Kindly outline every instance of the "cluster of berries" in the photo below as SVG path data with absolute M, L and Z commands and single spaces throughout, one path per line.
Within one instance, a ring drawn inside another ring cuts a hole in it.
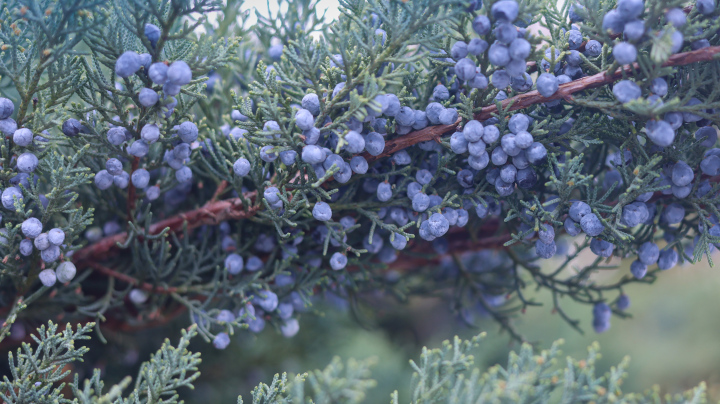
M 30 190 L 30 181 L 37 183 L 38 176 L 32 173 L 38 168 L 39 158 L 32 152 L 42 147 L 36 143 L 44 143 L 48 140 L 42 136 L 35 136 L 29 128 L 17 128 L 17 124 L 11 117 L 15 110 L 14 104 L 8 98 L 0 98 L 0 127 L 6 136 L 11 136 L 13 144 L 24 151 L 14 159 L 17 175 L 10 180 L 11 185 L 2 191 L 0 199 L 4 208 L 13 212 L 17 211 L 17 203 L 22 204 L 24 200 L 23 189 Z M 43 233 L 43 223 L 37 217 L 28 217 L 22 222 L 20 229 L 25 238 L 19 244 L 19 253 L 23 256 L 28 257 L 32 255 L 36 249 L 40 252 L 40 257 L 45 264 L 51 264 L 60 259 L 65 240 L 65 232 L 59 228 L 55 228 Z M 46 269 L 40 272 L 39 278 L 43 284 L 48 287 L 53 286 L 58 280 L 64 283 L 73 279 L 76 271 L 74 265 L 70 262 L 63 262 L 55 269 Z M 7 244 L 9 232 L 3 227 L 0 231 L 0 240 Z M 48 200 L 41 194 L 40 201 L 46 209 Z
M 336 76 L 346 81 L 330 85 L 325 94 L 309 88 L 298 104 L 291 104 L 291 119 L 258 121 L 263 126 L 248 137 L 249 119 L 237 109 L 230 114 L 233 122 L 245 122 L 241 128 L 228 125 L 222 129 L 229 140 L 245 142 L 261 161 L 292 170 L 304 170 L 314 180 L 336 180 L 338 191 L 328 200 L 311 201 L 313 222 L 307 232 L 314 243 L 303 256 L 303 265 L 321 266 L 319 246 L 326 245 L 343 250 L 329 253 L 328 268 L 338 272 L 355 263 L 349 260 L 345 246 L 349 234 L 359 228 L 358 218 L 345 215 L 332 204 L 348 190 L 369 200 L 380 222 L 404 227 L 413 220 L 420 226 L 403 228 L 403 232 L 417 231 L 420 238 L 431 242 L 436 253 L 445 254 L 449 247 L 446 237 L 452 226 L 465 227 L 473 210 L 480 219 L 500 215 L 504 203 L 490 196 L 479 197 L 479 186 L 486 180 L 500 198 L 539 188 L 552 173 L 547 163 L 548 149 L 569 150 L 564 141 L 549 141 L 537 134 L 548 127 L 536 125 L 563 101 L 554 100 L 527 114 L 510 115 L 505 123 L 496 118 L 468 121 L 445 142 L 427 141 L 393 153 L 389 159 L 373 159 L 386 152 L 386 140 L 434 125 L 456 125 L 462 121 L 453 105 L 461 91 L 494 87 L 497 101 L 507 98 L 507 87 L 521 93 L 535 88 L 545 98 L 556 94 L 561 85 L 586 76 L 583 67 L 601 56 L 603 44 L 588 38 L 577 24 L 565 32 L 566 47 L 546 49 L 536 81 L 527 73 L 527 62 L 534 50 L 515 0 L 495 1 L 487 15 L 476 15 L 471 26 L 480 37 L 454 43 L 449 54 L 434 55 L 454 64 L 434 88 L 425 109 L 402 104 L 407 101 L 391 93 L 376 95 L 365 107 L 364 118 L 350 118 L 339 126 L 329 117 L 337 111 L 324 110 L 328 103 L 343 103 L 350 100 L 344 70 Z M 543 222 L 535 231 L 526 223 L 535 219 L 529 210 L 523 213 L 520 228 L 534 242 L 536 256 L 547 260 L 565 251 L 555 232 L 590 236 L 590 250 L 599 257 L 618 255 L 604 215 L 584 202 L 573 200 L 561 227 Z M 651 35 L 640 18 L 644 12 L 643 0 L 622 0 L 603 22 L 603 27 L 624 38 L 613 46 L 613 58 L 622 65 L 637 61 L 637 44 Z M 285 304 L 299 311 L 289 296 L 286 301 L 270 290 L 254 294 L 246 307 L 223 310 L 216 319 L 222 322 L 245 321 L 255 333 L 263 328 L 267 319 L 279 316 L 284 335 L 293 335 L 298 326 L 292 310 L 280 308 Z M 716 144 L 717 134 L 708 121 L 692 113 L 668 112 L 663 119 L 648 121 L 643 132 L 650 142 L 648 152 L 655 153 L 671 146 L 682 123 L 698 123 L 695 137 L 709 147 Z M 654 223 L 657 215 L 662 225 L 675 225 L 685 219 L 685 208 L 677 202 L 667 204 L 660 215 L 651 191 L 622 207 L 620 222 L 630 228 Z M 619 104 L 627 104 L 642 98 L 645 91 L 651 105 L 661 106 L 676 78 L 669 76 L 642 83 L 629 79 L 619 81 L 611 89 Z M 380 262 L 391 263 L 411 240 L 402 234 L 377 227 L 373 217 L 373 233 L 362 233 L 362 246 Z M 677 265 L 679 256 L 674 248 L 661 249 L 649 241 L 639 248 L 631 270 L 637 279 L 645 275 L 649 264 L 664 270 Z M 683 161 L 677 161 L 657 180 L 656 185 L 672 185 L 665 193 L 680 199 L 687 198 L 695 183 L 695 171 Z M 163 94 L 172 95 L 184 76 L 169 71 L 186 68 L 175 64 L 148 67 L 150 80 L 163 87 Z M 254 254 L 246 260 L 238 253 L 229 253 L 224 262 L 227 273 L 233 276 L 265 267 L 262 260 Z M 286 208 L 288 189 L 279 185 L 258 190 L 267 206 L 281 216 Z M 165 154 L 167 164 L 178 170 L 189 155 L 188 141 Z M 720 173 L 720 153 L 709 150 L 699 167 L 706 176 Z M 260 257 L 279 247 L 277 238 L 263 233 L 252 248 Z M 604 303 L 595 306 L 595 330 L 607 330 L 612 310 Z M 247 177 L 253 169 L 250 156 L 239 156 L 231 166 L 236 177 Z M 622 174 L 612 168 L 602 176 L 605 189 L 622 184 Z M 668 23 L 678 28 L 685 24 L 685 13 L 677 8 L 666 11 Z M 283 258 L 296 256 L 302 236 L 282 246 Z M 378 18 L 373 46 L 384 46 L 387 36 Z M 454 180 L 461 185 L 462 194 L 445 194 L 440 185 Z M 157 93 L 150 89 L 139 101 L 145 107 L 155 106 Z M 282 44 L 269 48 L 268 55 L 276 61 L 283 56 Z M 227 333 L 220 333 L 214 342 L 219 349 L 231 342 Z M 330 68 L 343 68 L 344 61 L 340 55 L 330 56 Z M 228 235 L 223 236 L 222 247 L 229 252 L 235 248 L 235 241 Z M 557 130 L 560 136 L 571 130 L 575 119 L 571 118 Z M 579 5 L 571 6 L 571 21 L 581 22 Z M 630 303 L 624 294 L 615 304 L 620 311 Z M 699 8 L 714 10 L 713 0 L 703 0 Z M 455 207 L 447 206 L 448 195 L 462 202 Z M 138 289 L 135 303 L 142 303 L 148 297 Z M 709 183 L 705 179 L 697 193 L 708 192 Z M 262 136 L 272 141 L 257 145 L 253 143 Z M 273 66 L 269 66 L 265 74 L 278 75 Z M 720 225 L 709 229 L 710 234 L 720 233 Z M 681 51 L 684 41 L 680 33 L 679 47 L 672 52 Z M 689 107 L 701 102 L 694 98 L 688 102 Z M 362 96 L 363 85 L 353 88 Z M 480 66 L 486 58 L 492 66 Z
M 192 71 L 186 62 L 178 60 L 171 63 L 159 62 L 153 63 L 150 54 L 138 54 L 133 51 L 127 51 L 118 58 L 115 65 L 115 72 L 118 77 L 125 78 L 142 72 L 150 82 L 162 87 L 155 89 L 151 87 L 142 88 L 137 95 L 137 102 L 141 108 L 152 108 L 158 105 L 160 98 L 158 91 L 162 92 L 164 101 L 158 113 L 158 122 L 148 123 L 139 128 L 139 140 L 130 129 L 120 126 L 113 126 L 107 132 L 107 142 L 118 147 L 127 144 L 125 151 L 130 156 L 140 158 L 147 156 L 151 145 L 162 139 L 160 119 L 172 115 L 177 102 L 174 96 L 178 94 L 183 86 L 189 84 L 192 79 Z M 150 200 L 156 200 L 162 192 L 158 186 L 149 186 L 151 175 L 145 168 L 139 168 L 129 174 L 124 168 L 128 156 L 120 155 L 105 162 L 105 169 L 97 172 L 95 178 L 95 185 L 103 190 L 115 185 L 120 188 L 128 187 L 130 180 L 136 189 L 145 189 L 145 195 Z M 198 127 L 192 122 L 186 121 L 172 129 L 176 132 L 171 140 L 174 148 L 165 151 L 164 158 L 165 163 L 174 170 L 177 181 L 181 183 L 189 183 L 192 179 L 192 170 L 186 166 L 198 136 Z M 74 119 L 69 119 L 63 125 L 63 132 L 68 136 L 75 136 L 80 133 L 84 133 L 82 124 Z M 145 30 L 146 36 L 154 47 L 159 39 L 160 31 L 156 26 L 147 23 Z
M 265 329 L 267 319 L 274 315 L 280 321 L 280 330 L 285 337 L 293 337 L 299 330 L 299 321 L 292 315 L 297 311 L 305 311 L 305 305 L 296 293 L 292 293 L 288 298 L 281 301 L 276 293 L 270 290 L 262 290 L 254 293 L 246 304 L 237 310 L 237 316 L 232 310 L 226 309 L 221 310 L 215 317 L 220 326 L 238 321 L 246 324 L 251 332 L 258 333 Z M 252 272 L 260 270 L 264 265 L 261 259 L 254 255 L 250 257 L 246 264 L 240 255 L 231 252 L 225 259 L 225 268 L 229 275 L 238 275 L 245 269 Z M 224 349 L 230 344 L 230 338 L 227 332 L 222 332 L 217 334 L 213 342 L 217 349 Z M 292 282 L 292 280 L 284 280 L 284 275 L 275 280 L 278 286 L 282 286 L 283 282 Z
M 510 132 L 500 137 L 500 132 L 494 123 L 497 119 L 488 120 L 483 124 L 474 120 L 469 121 L 463 128 L 462 132 L 456 132 L 451 136 L 450 145 L 453 151 L 458 154 L 470 153 L 467 160 L 468 168 L 461 171 L 463 179 L 460 184 L 468 188 L 472 186 L 474 173 L 487 167 L 490 162 L 499 168 L 488 171 L 486 178 L 490 183 L 495 185 L 496 190 L 500 196 L 508 196 L 513 193 L 515 182 L 521 189 L 530 189 L 536 184 L 538 177 L 531 165 L 538 165 L 545 162 L 547 155 L 547 150 L 543 144 L 535 141 L 532 134 L 528 132 L 533 119 L 523 114 L 515 114 L 508 121 L 508 128 Z

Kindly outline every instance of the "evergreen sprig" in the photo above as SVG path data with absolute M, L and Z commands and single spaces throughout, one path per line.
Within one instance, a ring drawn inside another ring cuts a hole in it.
M 532 285 L 552 293 L 554 311 L 580 332 L 588 327 L 562 309 L 561 300 L 593 306 L 592 327 L 600 333 L 608 328 L 611 315 L 629 317 L 620 301 L 630 283 L 652 283 L 661 272 L 685 261 L 697 262 L 720 245 L 720 154 L 716 146 L 720 91 L 720 20 L 714 2 L 640 1 L 642 19 L 612 24 L 618 9 L 627 5 L 596 1 L 341 0 L 339 19 L 329 23 L 316 11 L 315 1 L 281 1 L 280 11 L 249 27 L 239 0 L 5 0 L 0 11 L 0 128 L 6 139 L 0 144 L 3 226 L 0 228 L 0 312 L 9 317 L 0 334 L 3 343 L 13 322 L 44 321 L 58 317 L 92 326 L 103 340 L 103 330 L 155 327 L 182 316 L 194 326 L 181 341 L 181 351 L 196 333 L 222 350 L 237 332 L 261 332 L 267 325 L 290 337 L 298 332 L 303 313 L 326 293 L 352 303 L 349 307 L 362 317 L 363 306 L 373 306 L 374 293 L 382 291 L 406 302 L 412 296 L 443 296 L 455 314 L 472 325 L 479 315 L 492 317 L 513 339 L 522 340 L 511 319 L 529 306 L 540 305 L 524 292 Z M 453 361 L 428 350 L 417 369 L 414 402 L 477 400 L 478 397 L 544 398 L 560 387 L 530 362 L 525 347 L 511 370 L 463 374 L 471 364 L 466 353 L 476 341 L 453 346 Z M 360 401 L 370 384 L 366 364 L 333 364 L 328 369 L 298 378 L 280 377 L 253 397 L 264 402 L 312 398 L 316 401 Z M 199 358 L 167 346 L 143 370 L 127 402 L 177 401 L 176 387 L 190 386 Z M 605 379 L 574 379 L 563 391 L 573 400 L 618 393 L 618 370 Z M 84 402 L 120 400 L 126 381 L 103 396 L 99 375 L 82 387 Z M 602 271 L 619 271 L 618 259 L 634 259 L 630 272 L 604 284 L 593 276 Z M 168 372 L 162 367 L 176 360 L 181 373 Z M 596 255 L 588 263 L 578 260 L 585 249 Z M 634 38 L 631 24 L 642 23 L 642 32 Z M 487 380 L 489 391 L 471 387 Z M 503 48 L 511 62 L 499 61 Z

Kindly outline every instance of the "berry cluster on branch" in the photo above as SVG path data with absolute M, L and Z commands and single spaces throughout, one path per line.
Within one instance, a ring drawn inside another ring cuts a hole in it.
M 45 20 L 7 10 L 7 20 L 47 29 L 1 32 L 7 54 L 1 67 L 15 93 L 0 101 L 0 128 L 8 138 L 2 151 L 4 205 L 0 299 L 5 313 L 23 318 L 18 299 L 33 294 L 33 304 L 49 315 L 64 315 L 64 305 L 76 307 L 71 318 L 123 329 L 132 315 L 134 325 L 151 326 L 185 313 L 203 338 L 224 349 L 241 328 L 259 333 L 269 324 L 290 338 L 300 330 L 301 317 L 318 298 L 350 300 L 372 305 L 372 293 L 382 290 L 404 299 L 413 295 L 439 295 L 451 301 L 458 317 L 467 322 L 488 314 L 516 339 L 511 318 L 537 303 L 523 293 L 533 283 L 553 294 L 554 310 L 580 331 L 581 321 L 567 317 L 560 303 L 563 298 L 592 306 L 594 330 L 607 331 L 613 314 L 624 317 L 628 308 L 627 283 L 651 283 L 659 273 L 686 261 L 697 262 L 720 243 L 717 130 L 720 99 L 715 83 L 720 65 L 718 9 L 711 0 L 697 2 L 621 0 L 611 9 L 590 0 L 560 6 L 546 2 L 427 0 L 411 2 L 344 0 L 338 20 L 325 25 L 307 1 L 297 3 L 281 20 L 261 19 L 252 33 L 238 23 L 215 26 L 197 15 L 232 10 L 216 1 L 124 0 L 107 6 L 92 4 L 53 10 Z M 611 284 L 594 283 L 592 276 L 614 258 L 632 261 L 630 271 Z M 49 55 L 21 45 L 20 39 L 63 46 Z M 597 257 L 576 271 L 567 270 L 586 249 Z M 70 34 L 63 30 L 64 15 L 79 28 Z M 23 75 L 18 59 L 26 60 L 35 76 Z M 50 39 L 51 26 L 63 34 Z M 76 54 L 81 45 L 91 53 Z M 321 41 L 309 33 L 323 32 Z
M 377 308 L 379 294 L 404 302 L 417 295 L 444 299 L 459 320 L 474 325 L 489 317 L 515 340 L 523 340 L 512 319 L 541 304 L 525 292 L 534 287 L 552 295 L 552 310 L 578 330 L 608 331 L 614 319 L 630 316 L 630 284 L 647 284 L 678 265 L 710 258 L 720 243 L 720 90 L 720 9 L 714 0 L 576 0 L 560 4 L 547 0 L 342 0 L 337 21 L 325 21 L 311 0 L 281 1 L 280 12 L 246 27 L 240 0 L 22 0 L 3 4 L 0 19 L 0 129 L 5 138 L 0 146 L 0 283 L 0 346 L 9 347 L 30 338 L 22 330 L 61 319 L 86 325 L 59 331 L 52 322 L 32 337 L 43 349 L 40 363 L 25 344 L 11 365 L 18 377 L 0 380 L 0 397 L 9 402 L 60 400 L 65 366 L 86 353 L 72 345 L 94 328 L 99 338 L 165 325 L 180 317 L 189 326 L 176 349 L 167 342 L 151 361 L 144 363 L 132 397 L 170 395 L 195 381 L 199 357 L 185 349 L 194 334 L 222 350 L 237 342 L 237 333 L 297 335 L 315 303 Z M 436 365 L 416 369 L 420 381 L 413 385 L 416 401 L 439 399 L 434 392 L 453 389 L 471 398 L 458 379 L 438 386 L 425 383 L 450 352 L 466 352 L 471 343 L 457 342 L 423 356 Z M 71 389 L 83 402 L 119 402 L 129 380 L 114 387 L 105 395 L 99 373 Z M 538 386 L 562 387 L 535 357 L 538 368 L 527 367 L 508 377 L 539 377 L 523 397 L 547 396 Z M 278 378 L 269 386 L 261 385 L 252 397 L 260 403 L 268 389 L 283 394 L 304 380 Z M 587 376 L 597 396 L 620 391 L 613 374 L 604 379 Z M 352 365 L 347 381 L 369 387 L 365 367 Z M 341 366 L 336 363 L 311 375 L 338 383 Z M 571 318 L 564 309 L 568 303 L 587 305 L 588 320 Z M 580 395 L 587 386 L 576 383 L 562 388 Z M 492 392 L 503 381 L 491 370 Z M 35 372 L 41 362 L 51 364 L 48 373 Z M 462 354 L 454 365 L 470 365 Z M 595 276 L 612 270 L 616 277 Z M 526 346 L 523 358 L 534 358 Z

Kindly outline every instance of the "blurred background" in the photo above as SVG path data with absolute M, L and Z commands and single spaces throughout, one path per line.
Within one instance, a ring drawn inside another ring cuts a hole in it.
M 282 372 L 300 372 L 325 367 L 334 356 L 362 359 L 374 356 L 379 359 L 373 370 L 373 377 L 378 383 L 366 403 L 387 403 L 392 390 L 399 390 L 401 402 L 407 402 L 411 370 L 408 360 L 417 360 L 423 346 L 438 347 L 442 340 L 458 335 L 465 338 L 487 331 L 487 337 L 475 353 L 476 365 L 483 369 L 496 364 L 506 364 L 508 352 L 520 347 L 489 318 L 479 319 L 477 328 L 470 328 L 453 316 L 445 303 L 430 299 L 416 299 L 405 305 L 389 302 L 370 319 L 359 322 L 342 302 L 313 308 L 318 312 L 304 314 L 300 319 L 301 329 L 297 336 L 288 340 L 274 330 L 268 329 L 258 335 L 241 330 L 226 350 L 219 351 L 198 338 L 191 344 L 191 349 L 202 353 L 201 377 L 195 384 L 195 390 L 181 390 L 187 403 L 235 402 L 238 393 L 248 400 L 253 387 L 261 382 L 270 383 L 274 374 Z M 630 319 L 613 318 L 611 329 L 603 334 L 595 334 L 591 326 L 591 307 L 567 301 L 560 302 L 569 315 L 580 320 L 585 335 L 578 333 L 553 312 L 549 294 L 539 293 L 532 297 L 546 305 L 529 309 L 514 318 L 514 323 L 522 335 L 540 349 L 548 348 L 554 340 L 564 339 L 563 355 L 583 359 L 591 342 L 600 341 L 602 356 L 597 370 L 603 373 L 627 356 L 631 358 L 628 378 L 623 385 L 624 392 L 641 392 L 659 383 L 663 392 L 680 392 L 707 381 L 711 402 L 720 401 L 720 318 L 716 311 L 720 303 L 720 277 L 717 269 L 704 264 L 678 266 L 662 274 L 654 285 L 634 284 L 624 291 L 631 298 Z M 106 347 L 95 346 L 86 357 L 86 373 L 97 366 L 104 370 L 108 383 L 119 381 L 124 375 L 135 374 L 140 362 L 148 359 L 161 343 L 159 330 L 149 330 L 135 336 L 105 335 L 112 342 Z M 186 317 L 167 327 L 175 342 L 179 336 L 179 329 L 189 323 Z M 613 263 L 622 265 L 610 275 L 617 278 L 629 272 L 629 263 L 614 259 Z M 128 347 L 130 354 L 122 353 Z M 91 345 L 100 344 L 94 339 Z
M 267 18 L 269 14 L 268 10 L 272 15 L 276 15 L 278 11 L 285 13 L 286 4 L 283 4 L 283 8 L 279 6 L 277 0 L 268 0 L 264 1 L 260 0 L 253 0 L 249 1 L 246 1 L 241 8 L 242 11 L 252 11 L 245 22 L 246 25 L 254 25 L 257 21 L 255 10 Z M 335 20 L 339 15 L 339 0 L 317 0 L 315 9 L 316 9 L 319 16 L 325 13 L 325 17 L 327 21 Z

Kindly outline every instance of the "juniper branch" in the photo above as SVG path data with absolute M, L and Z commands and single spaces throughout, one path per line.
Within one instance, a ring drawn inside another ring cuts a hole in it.
M 156 235 L 162 232 L 174 233 L 182 230 L 184 226 L 188 229 L 193 229 L 206 224 L 217 224 L 225 220 L 237 220 L 253 216 L 259 209 L 261 205 L 247 206 L 243 201 L 253 203 L 257 195 L 257 191 L 251 191 L 242 197 L 207 203 L 203 207 L 179 214 L 151 225 L 143 234 L 150 235 Z M 128 232 L 124 232 L 104 238 L 99 241 L 77 251 L 73 255 L 72 259 L 78 268 L 88 267 L 94 262 L 105 259 L 120 252 L 117 245 L 128 241 Z
M 503 112 L 508 112 L 527 108 L 533 105 L 560 99 L 572 102 L 572 94 L 582 91 L 599 87 L 613 83 L 626 75 L 633 75 L 638 69 L 637 63 L 619 68 L 610 74 L 603 72 L 561 85 L 556 93 L 549 97 L 543 97 L 535 90 L 512 97 L 502 101 L 501 105 Z M 377 156 L 373 156 L 366 153 L 362 155 L 370 162 L 389 156 L 399 151 L 419 143 L 431 140 L 436 140 L 445 135 L 453 133 L 461 123 L 463 119 L 459 118 L 453 125 L 435 125 L 419 130 L 411 132 L 406 135 L 387 141 L 383 152 Z M 712 46 L 701 49 L 672 55 L 663 65 L 664 67 L 671 66 L 682 66 L 700 62 L 705 62 L 717 59 L 720 52 L 720 46 Z M 482 110 L 474 115 L 475 120 L 486 120 L 499 112 L 497 105 L 493 104 L 482 108 Z

